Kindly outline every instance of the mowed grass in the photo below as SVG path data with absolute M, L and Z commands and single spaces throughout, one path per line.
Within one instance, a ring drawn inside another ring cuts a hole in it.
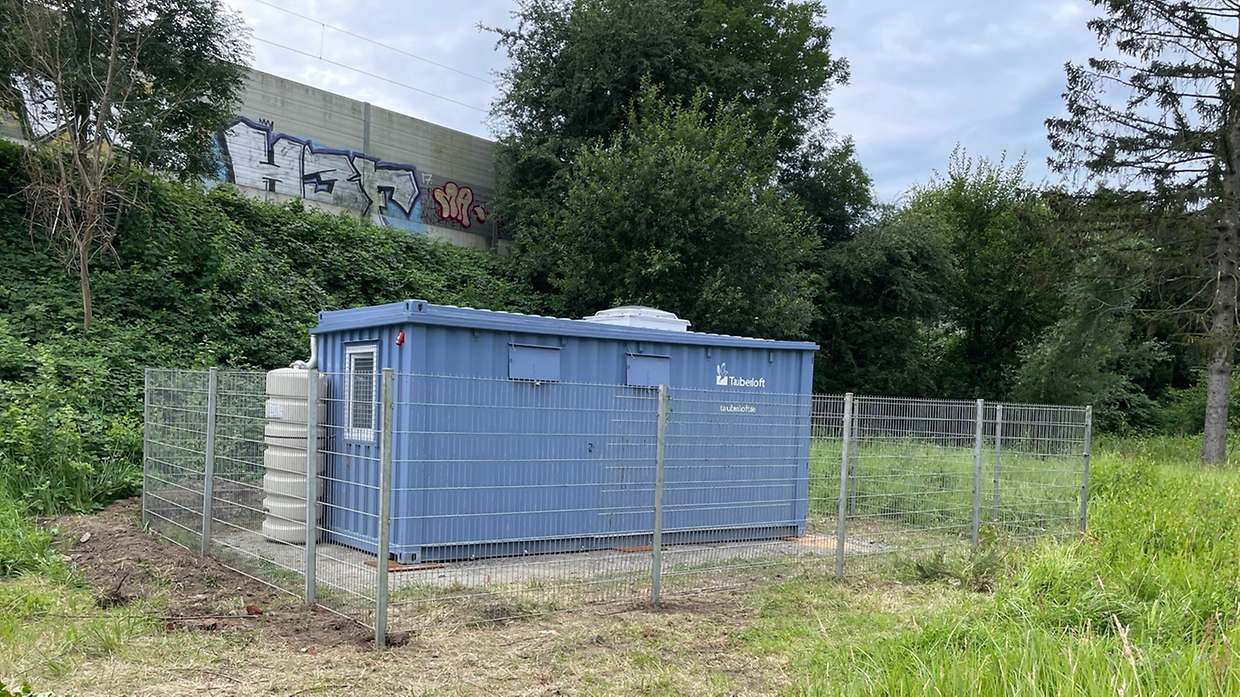
M 886 576 L 856 576 L 842 585 L 830 579 L 831 568 L 812 564 L 760 579 L 742 590 L 696 599 L 674 598 L 664 610 L 537 612 L 517 622 L 424 630 L 409 645 L 380 652 L 354 647 L 321 647 L 313 654 L 245 634 L 168 633 L 141 606 L 109 611 L 94 610 L 88 592 L 61 577 L 36 569 L 0 584 L 0 682 L 31 681 L 37 689 L 78 694 L 196 694 L 212 689 L 232 694 L 472 694 L 1111 695 L 1240 695 L 1240 664 L 1234 657 L 1240 614 L 1240 467 L 1207 468 L 1196 463 L 1194 443 L 1183 439 L 1109 441 L 1096 446 L 1088 536 L 1014 547 L 991 565 L 962 550 L 932 564 L 915 556 Z

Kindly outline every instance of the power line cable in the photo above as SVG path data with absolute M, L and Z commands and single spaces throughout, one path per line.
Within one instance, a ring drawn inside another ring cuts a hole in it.
M 463 107 L 486 114 L 489 110 L 448 97 L 405 83 L 401 82 L 361 69 L 270 40 L 255 36 L 254 40 L 317 60 L 401 87 Z
M 438 62 L 342 28 L 280 6 L 265 0 L 250 0 L 255 2 L 320 25 L 325 28 L 330 28 L 336 31 L 429 64 L 487 84 L 494 85 L 494 81 Z

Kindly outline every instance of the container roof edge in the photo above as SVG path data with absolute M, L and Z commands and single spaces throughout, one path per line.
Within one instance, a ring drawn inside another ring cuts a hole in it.
M 818 349 L 817 343 L 802 341 L 785 341 L 688 331 L 684 332 L 610 325 L 578 320 L 433 304 L 421 300 L 412 299 L 401 302 L 358 308 L 319 312 L 319 325 L 310 329 L 312 335 L 355 329 L 403 324 L 420 324 L 474 328 L 496 331 L 605 339 L 714 346 L 813 351 Z

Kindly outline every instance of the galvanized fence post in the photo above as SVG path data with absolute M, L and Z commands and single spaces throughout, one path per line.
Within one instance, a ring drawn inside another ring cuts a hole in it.
M 394 370 L 385 367 L 382 372 L 381 393 L 381 419 L 378 505 L 376 569 L 377 573 L 375 627 L 375 639 L 377 649 L 386 646 L 389 583 L 388 574 L 392 481 L 394 387 Z
M 1003 420 L 1003 404 L 996 404 L 994 468 L 993 485 L 993 505 L 992 520 L 997 523 L 1000 519 L 1000 478 Z
M 144 372 L 144 409 L 143 432 L 143 476 L 142 499 L 142 520 L 144 529 L 150 528 L 151 520 L 148 512 L 149 508 L 148 493 L 150 489 L 148 476 L 150 464 L 150 446 L 151 432 L 150 421 L 151 399 L 151 368 L 146 368 Z
M 1091 449 L 1092 425 L 1092 405 L 1085 407 L 1084 442 L 1082 480 L 1080 500 L 1080 516 L 1079 527 L 1082 534 L 1086 534 L 1087 526 L 1087 512 L 1089 488 L 1089 472 Z
M 208 378 L 208 392 L 204 472 L 201 541 L 201 555 L 209 555 L 213 513 L 215 452 L 218 388 L 218 368 L 210 368 Z
M 849 491 L 849 503 L 848 514 L 855 516 L 857 511 L 857 504 L 858 488 L 857 484 L 858 476 L 858 467 L 856 449 L 854 448 L 850 451 L 849 468 L 849 473 L 851 484 Z M 855 443 L 857 439 L 857 428 L 856 419 L 853 419 L 850 434 L 851 442 Z
M 843 424 L 841 440 L 842 447 L 839 501 L 838 500 L 835 576 L 837 580 L 842 580 L 844 573 L 844 562 L 846 535 L 846 519 L 848 512 L 848 501 L 847 494 L 849 475 L 850 453 L 850 443 L 852 434 L 853 416 L 853 392 L 845 393 L 843 412 Z
M 980 522 L 980 503 L 981 469 L 983 447 L 984 425 L 984 399 L 978 399 L 976 403 L 975 429 L 972 513 L 972 544 L 975 549 L 979 545 Z
M 317 553 L 318 519 L 318 436 L 319 370 L 312 368 L 307 371 L 307 400 L 306 423 L 307 432 L 306 453 L 305 575 L 305 603 L 313 606 L 316 602 Z
M 666 433 L 670 410 L 670 399 L 667 385 L 658 385 L 658 415 L 657 420 L 653 523 L 651 589 L 651 603 L 656 605 L 660 602 L 662 559 L 663 511 L 664 495 L 666 443 Z
M 374 567 L 378 575 L 374 592 L 374 647 L 387 646 L 388 559 L 388 540 L 392 530 L 392 420 L 394 383 L 396 383 L 396 375 L 391 368 L 383 368 L 383 380 L 379 398 L 379 408 L 382 414 L 379 436 L 379 494 L 378 547 Z

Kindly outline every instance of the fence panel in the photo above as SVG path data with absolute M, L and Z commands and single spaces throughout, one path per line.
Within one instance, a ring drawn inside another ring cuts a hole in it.
M 392 530 L 393 552 L 399 571 L 391 580 L 391 627 L 404 630 L 451 621 L 496 619 L 567 607 L 643 599 L 650 589 L 657 390 L 645 388 L 432 376 L 397 376 Z
M 1032 539 L 1045 536 L 1073 535 L 1078 529 L 1083 468 L 1083 455 L 1086 450 L 1086 409 L 1078 407 L 1018 404 L 1005 404 L 1003 408 L 1003 420 L 1000 468 L 998 521 L 1003 532 L 1017 539 Z
M 926 400 L 860 397 L 853 399 L 852 440 L 846 497 L 845 573 L 849 575 L 887 570 L 893 560 L 970 544 L 973 514 L 977 403 L 970 401 Z
M 144 446 L 144 481 L 143 518 L 153 531 L 190 549 L 198 549 L 201 542 L 208 399 L 208 371 L 152 370 L 146 370 Z
M 830 426 L 813 424 L 815 400 L 809 395 L 686 389 L 669 390 L 670 408 L 665 464 L 663 582 L 666 595 L 748 584 L 757 576 L 785 570 L 802 558 L 824 561 L 830 558 L 835 499 L 830 468 L 821 467 L 832 449 L 816 447 L 810 433 Z
M 365 370 L 320 374 L 316 407 L 288 401 L 306 393 L 306 375 L 216 371 L 214 398 L 209 371 L 147 371 L 143 515 L 153 531 L 194 550 L 202 543 L 204 492 L 211 489 L 209 552 L 233 568 L 369 626 L 399 631 L 614 603 L 644 603 L 660 592 L 665 596 L 745 585 L 789 572 L 849 576 L 898 573 L 910 561 L 960 552 L 1000 539 L 1015 541 L 1073 534 L 1080 520 L 1088 421 L 1086 408 L 944 400 L 849 397 L 838 396 L 573 384 L 559 382 L 396 374 L 390 383 L 391 429 L 384 431 L 384 382 L 369 364 Z M 391 438 L 389 558 L 379 567 L 382 444 Z M 216 406 L 211 486 L 206 486 L 209 404 Z M 319 425 L 309 438 L 304 423 L 312 412 Z M 318 478 L 307 501 L 306 473 Z M 660 439 L 660 404 L 667 420 Z

